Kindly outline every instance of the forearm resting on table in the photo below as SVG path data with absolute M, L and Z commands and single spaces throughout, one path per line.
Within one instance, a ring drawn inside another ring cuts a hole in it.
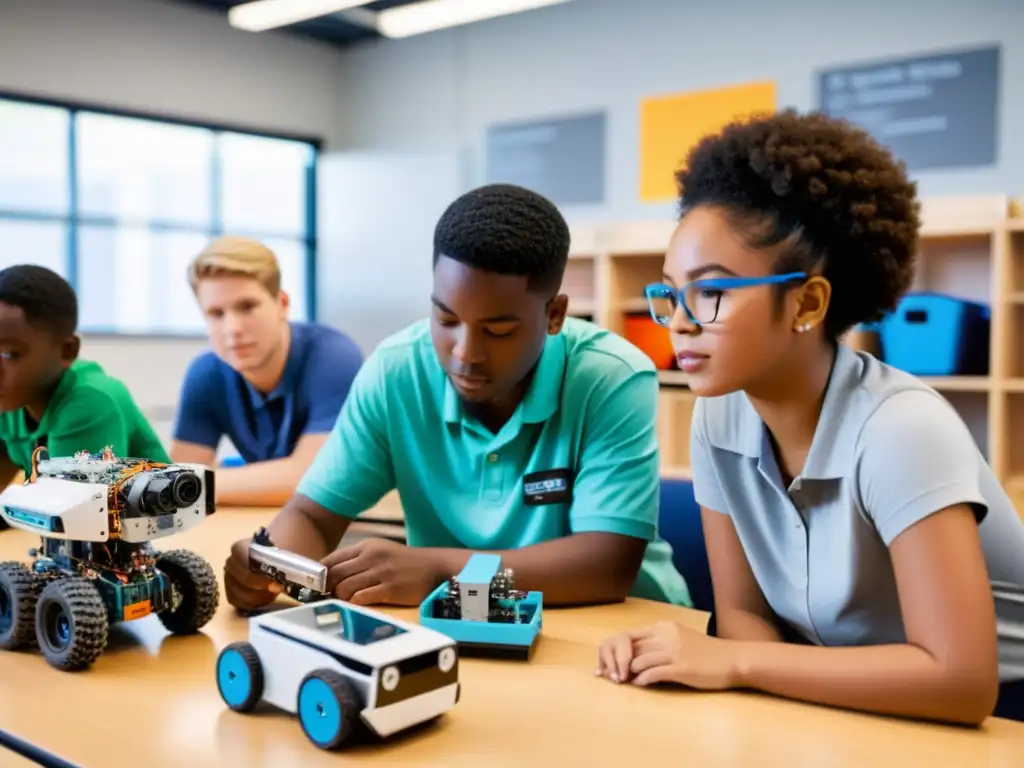
M 741 641 L 784 642 L 785 638 L 777 625 L 772 620 L 751 611 L 740 609 L 715 609 L 715 633 L 718 638 Z
M 513 570 L 515 587 L 522 591 L 543 591 L 545 605 L 575 605 L 617 602 L 623 600 L 635 581 L 646 543 L 635 539 L 639 556 L 623 556 L 622 537 L 613 533 L 580 533 L 518 549 L 493 551 L 502 558 L 502 567 Z M 473 553 L 462 549 L 436 549 L 442 578 L 458 575 Z
M 824 705 L 888 715 L 975 725 L 992 713 L 998 693 L 998 681 L 989 671 L 967 665 L 958 669 L 951 668 L 922 648 L 912 645 L 893 645 L 837 648 L 773 642 L 736 641 L 736 687 L 754 689 L 780 696 Z
M 269 507 L 282 506 L 290 499 L 302 477 L 305 466 L 291 457 L 269 460 L 237 467 L 217 468 L 215 477 L 216 503 L 220 506 L 250 506 Z

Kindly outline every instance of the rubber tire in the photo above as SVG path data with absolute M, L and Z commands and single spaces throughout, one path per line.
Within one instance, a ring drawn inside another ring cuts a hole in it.
M 6 602 L 10 615 L 10 625 L 6 628 L 0 627 L 0 649 L 11 651 L 34 647 L 36 643 L 35 630 L 35 611 L 38 597 L 44 586 L 44 581 L 18 562 L 2 562 L 0 566 L 0 603 Z
M 297 696 L 296 710 L 302 729 L 311 743 L 323 750 L 336 750 L 354 734 L 359 723 L 360 702 L 358 692 L 352 682 L 342 674 L 332 669 L 319 669 L 311 672 L 305 676 L 300 684 Z M 329 723 L 324 719 L 335 720 Z
M 264 686 L 264 677 L 261 661 L 255 648 L 249 642 L 236 642 L 228 645 L 219 653 L 216 665 L 216 672 L 218 691 L 225 704 L 234 711 L 244 713 L 250 712 L 262 699 Z M 248 677 L 240 691 L 226 691 L 225 687 L 228 683 L 224 676 L 242 672 Z M 232 667 L 231 671 L 225 667 Z
M 37 601 L 35 618 L 37 645 L 51 666 L 66 671 L 77 671 L 89 667 L 105 650 L 108 639 L 109 625 L 106 605 L 96 587 L 88 580 L 78 577 L 64 577 L 51 582 L 42 590 Z M 68 638 L 63 647 L 53 646 L 48 636 L 51 622 L 59 619 L 61 613 L 67 621 Z
M 157 558 L 156 565 L 181 592 L 182 601 L 177 610 L 167 609 L 159 613 L 160 620 L 171 633 L 178 635 L 193 635 L 213 618 L 219 605 L 219 588 L 214 570 L 203 558 L 187 550 L 178 549 L 162 553 Z

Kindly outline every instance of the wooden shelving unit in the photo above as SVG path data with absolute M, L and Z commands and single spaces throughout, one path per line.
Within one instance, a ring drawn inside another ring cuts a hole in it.
M 933 290 L 991 305 L 990 375 L 930 378 L 925 380 L 957 407 L 986 457 L 1009 491 L 1024 500 L 1024 208 L 1008 195 L 927 199 L 922 204 L 923 223 L 918 267 L 913 290 Z M 578 224 L 572 227 L 573 245 L 563 290 L 570 296 L 570 313 L 588 319 L 621 334 L 628 314 L 647 312 L 642 286 L 660 279 L 665 249 L 675 225 L 672 221 L 631 221 L 615 223 Z M 689 426 L 695 397 L 686 386 L 684 374 L 675 369 L 660 372 L 662 388 L 659 422 L 663 473 L 686 477 L 689 472 Z

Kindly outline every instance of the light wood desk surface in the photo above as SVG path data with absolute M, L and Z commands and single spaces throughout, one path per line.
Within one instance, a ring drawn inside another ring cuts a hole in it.
M 320 752 L 307 741 L 295 717 L 272 711 L 246 715 L 230 712 L 219 697 L 213 672 L 217 654 L 227 643 L 247 637 L 247 623 L 222 601 L 221 609 L 201 635 L 170 637 L 155 616 L 113 628 L 108 652 L 88 671 L 67 674 L 50 668 L 38 653 L 0 653 L 0 728 L 82 768 L 114 768 L 147 764 L 157 766 L 274 768 L 354 765 L 431 766 L 593 766 L 675 764 L 681 765 L 834 768 L 982 767 L 1019 768 L 1024 765 L 1024 725 L 992 718 L 979 730 L 912 723 L 827 709 L 745 693 L 712 694 L 618 686 L 592 675 L 599 641 L 619 629 L 671 618 L 703 628 L 706 614 L 634 599 L 620 605 L 546 611 L 542 636 L 531 662 L 465 659 L 461 667 L 462 696 L 458 705 L 435 724 L 383 743 L 338 753 Z M 163 541 L 161 548 L 187 547 L 206 557 L 220 574 L 230 543 L 249 535 L 272 516 L 270 511 L 224 509 L 192 531 Z M 0 560 L 23 559 L 38 539 L 18 531 L 0 531 Z M 393 615 L 415 621 L 413 609 L 387 609 Z

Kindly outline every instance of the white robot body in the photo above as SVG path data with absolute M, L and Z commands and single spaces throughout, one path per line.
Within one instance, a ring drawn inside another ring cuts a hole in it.
M 9 526 L 52 539 L 93 542 L 106 542 L 114 538 L 127 543 L 143 543 L 177 534 L 196 526 L 214 511 L 207 497 L 212 492 L 213 474 L 205 465 L 183 463 L 158 466 L 126 475 L 118 472 L 119 466 L 112 460 L 91 457 L 59 458 L 39 461 L 37 468 L 38 476 L 30 482 L 10 485 L 0 493 L 0 515 Z M 122 482 L 126 499 L 115 515 L 110 508 L 112 491 Z M 120 529 L 111 531 L 112 520 Z
M 218 685 L 222 698 L 234 710 L 247 713 L 260 701 L 297 715 L 306 734 L 320 749 L 335 749 L 350 738 L 352 723 L 359 722 L 379 737 L 387 737 L 440 716 L 459 703 L 460 689 L 457 643 L 443 633 L 333 598 L 324 601 L 276 611 L 249 619 L 249 642 L 233 643 L 222 650 L 216 666 Z
M 107 504 L 108 488 L 106 484 L 80 482 L 40 476 L 33 484 L 11 484 L 0 495 L 0 514 L 9 526 L 50 538 L 102 542 L 109 540 L 109 520 Z

